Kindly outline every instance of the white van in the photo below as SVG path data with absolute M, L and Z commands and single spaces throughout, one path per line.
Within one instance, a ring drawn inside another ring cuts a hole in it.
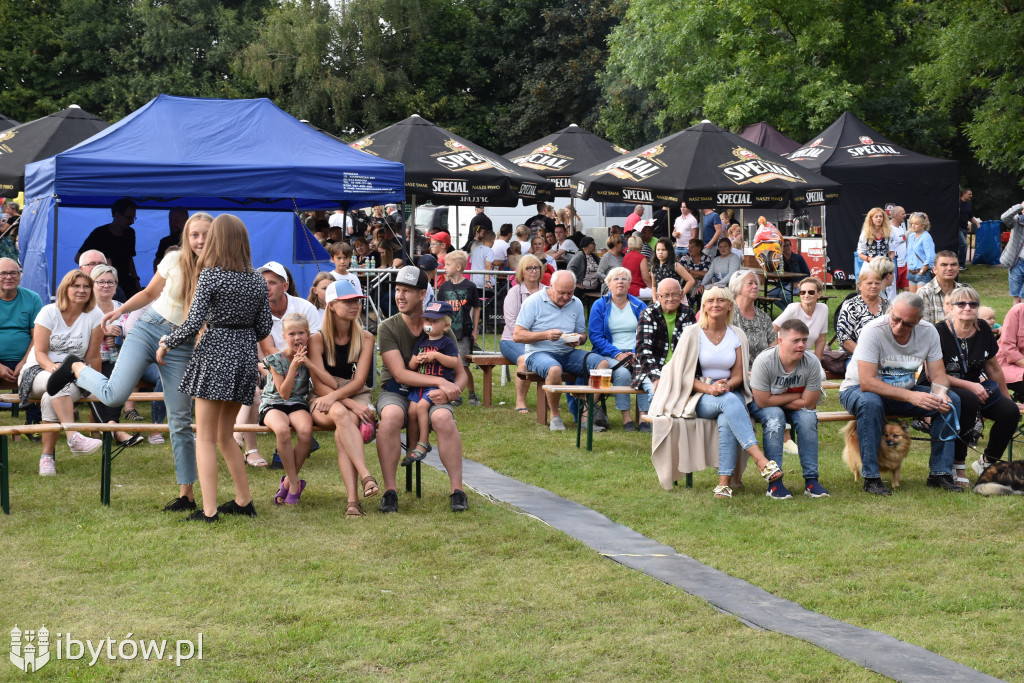
M 434 229 L 444 226 L 452 236 L 452 245 L 458 247 L 469 239 L 469 224 L 476 212 L 473 206 L 452 206 L 427 203 L 416 207 L 415 222 L 417 234 L 424 235 Z M 602 203 L 591 200 L 576 200 L 574 206 L 584 224 L 584 232 L 596 240 L 599 248 L 603 249 L 610 225 L 623 225 L 626 217 L 633 211 L 635 205 L 623 203 Z M 530 204 L 525 206 L 509 207 L 487 206 L 484 213 L 491 219 L 496 234 L 503 223 L 511 223 L 514 228 L 537 214 L 537 204 Z M 568 198 L 559 198 L 553 203 L 557 210 L 569 204 Z M 645 218 L 651 218 L 651 207 L 645 207 Z

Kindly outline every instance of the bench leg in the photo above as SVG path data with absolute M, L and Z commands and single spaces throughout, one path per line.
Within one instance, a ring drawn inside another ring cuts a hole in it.
M 3 513 L 9 515 L 10 511 L 9 488 L 8 451 L 8 439 L 7 435 L 0 435 L 0 507 L 2 507 Z
M 405 466 L 406 474 L 406 489 L 405 489 L 407 493 L 412 491 L 412 465 Z
M 415 467 L 415 489 L 417 498 L 422 498 L 421 477 L 421 461 L 416 461 L 415 463 L 408 466 L 406 466 L 406 492 L 412 492 L 413 488 L 413 467 Z
M 416 498 L 422 498 L 421 481 L 421 462 L 417 461 L 415 464 L 415 478 Z
M 492 403 L 492 377 L 494 366 L 482 366 L 481 368 L 483 376 L 483 406 L 487 407 L 491 407 Z
M 588 392 L 587 399 L 587 450 L 592 452 L 593 430 L 594 419 L 593 421 L 595 403 L 594 398 L 594 394 Z M 581 415 L 578 422 L 582 419 L 582 415 Z
M 113 436 L 112 432 L 103 432 L 103 443 L 101 461 L 101 504 L 105 506 L 110 506 L 110 490 L 111 486 L 112 446 Z
M 537 422 L 539 425 L 546 426 L 548 422 L 548 412 L 547 393 L 543 388 L 543 380 L 537 382 Z

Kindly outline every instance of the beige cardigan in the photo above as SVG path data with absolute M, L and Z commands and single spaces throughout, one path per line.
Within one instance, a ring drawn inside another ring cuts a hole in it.
M 687 400 L 692 395 L 699 350 L 699 325 L 692 325 L 682 332 L 670 361 L 663 369 L 660 381 L 650 406 L 649 415 L 653 422 L 652 461 L 662 487 L 671 491 L 674 482 L 682 475 L 718 465 L 718 425 L 716 420 L 696 418 L 694 411 L 686 409 Z M 752 395 L 748 380 L 748 371 L 750 366 L 748 340 L 744 332 L 737 326 L 729 325 L 741 342 L 741 352 L 743 385 L 740 392 L 745 404 L 750 402 Z

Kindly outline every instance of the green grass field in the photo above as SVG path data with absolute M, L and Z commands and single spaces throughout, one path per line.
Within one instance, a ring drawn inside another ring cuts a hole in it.
M 270 502 L 279 474 L 248 470 L 260 518 L 196 526 L 159 511 L 176 494 L 169 446 L 140 446 L 120 456 L 114 466 L 112 506 L 99 506 L 99 456 L 72 457 L 59 445 L 56 478 L 37 477 L 38 445 L 22 441 L 11 448 L 12 516 L 0 516 L 5 593 L 0 619 L 3 629 L 45 627 L 81 639 L 124 639 L 192 639 L 204 633 L 204 661 L 173 662 L 52 660 L 36 676 L 46 679 L 107 680 L 290 680 L 298 676 L 343 680 L 392 678 L 397 680 L 490 679 L 868 680 L 878 676 L 802 641 L 749 628 L 680 591 L 613 563 L 534 519 L 471 493 L 469 513 L 449 514 L 445 475 L 424 467 L 424 499 L 401 493 L 399 515 L 380 516 L 371 500 L 364 519 L 344 520 L 344 488 L 327 448 L 314 455 L 302 475 L 311 482 L 298 509 L 275 508 Z M 582 503 L 679 551 L 830 616 L 901 638 L 998 677 L 1024 679 L 1021 579 L 1024 556 L 1019 540 L 1024 500 L 943 494 L 924 487 L 928 445 L 916 442 L 904 469 L 904 484 L 890 500 L 864 495 L 840 460 L 838 426 L 821 427 L 821 472 L 832 499 L 766 500 L 763 483 L 748 475 L 746 489 L 729 502 L 712 499 L 713 471 L 696 474 L 694 489 L 661 490 L 651 468 L 649 436 L 615 431 L 596 435 L 594 453 L 575 449 L 572 433 L 551 433 L 528 416 L 512 413 L 512 387 L 495 387 L 495 407 L 458 409 L 467 457 Z M 964 280 L 976 282 L 1001 319 L 1007 307 L 1005 271 L 974 266 Z M 797 458 L 789 457 L 784 467 L 792 489 L 800 482 Z M 8 662 L 0 661 L 0 681 L 23 675 Z M 221 501 L 231 485 L 222 466 Z M 834 391 L 823 409 L 840 409 Z M 375 448 L 369 445 L 366 455 L 375 471 Z M 268 455 L 272 442 L 263 436 L 260 448 Z M 0 424 L 15 423 L 5 412 Z

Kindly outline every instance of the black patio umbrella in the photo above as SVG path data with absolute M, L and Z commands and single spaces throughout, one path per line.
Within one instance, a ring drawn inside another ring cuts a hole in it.
M 565 197 L 571 196 L 570 178 L 575 173 L 598 165 L 628 152 L 627 151 L 579 127 L 575 123 L 567 127 L 508 153 L 503 156 L 520 167 L 528 169 L 555 183 L 555 195 Z
M 438 204 L 516 206 L 521 199 L 525 204 L 554 199 L 554 183 L 530 171 L 511 164 L 501 157 L 438 126 L 417 115 L 413 116 L 355 141 L 351 146 L 369 154 L 405 164 L 406 195 L 414 201 L 432 200 Z
M 0 114 L 0 131 L 19 125 L 19 122 Z
M 798 208 L 832 203 L 839 199 L 839 184 L 708 122 L 703 122 L 605 163 L 575 174 L 571 180 L 576 198 L 643 204 L 670 205 L 685 201 L 689 208 Z
M 24 176 L 26 164 L 51 157 L 76 145 L 108 127 L 108 123 L 84 111 L 75 104 L 69 108 L 27 123 L 16 126 L 0 133 L 0 196 L 13 197 L 24 189 Z

